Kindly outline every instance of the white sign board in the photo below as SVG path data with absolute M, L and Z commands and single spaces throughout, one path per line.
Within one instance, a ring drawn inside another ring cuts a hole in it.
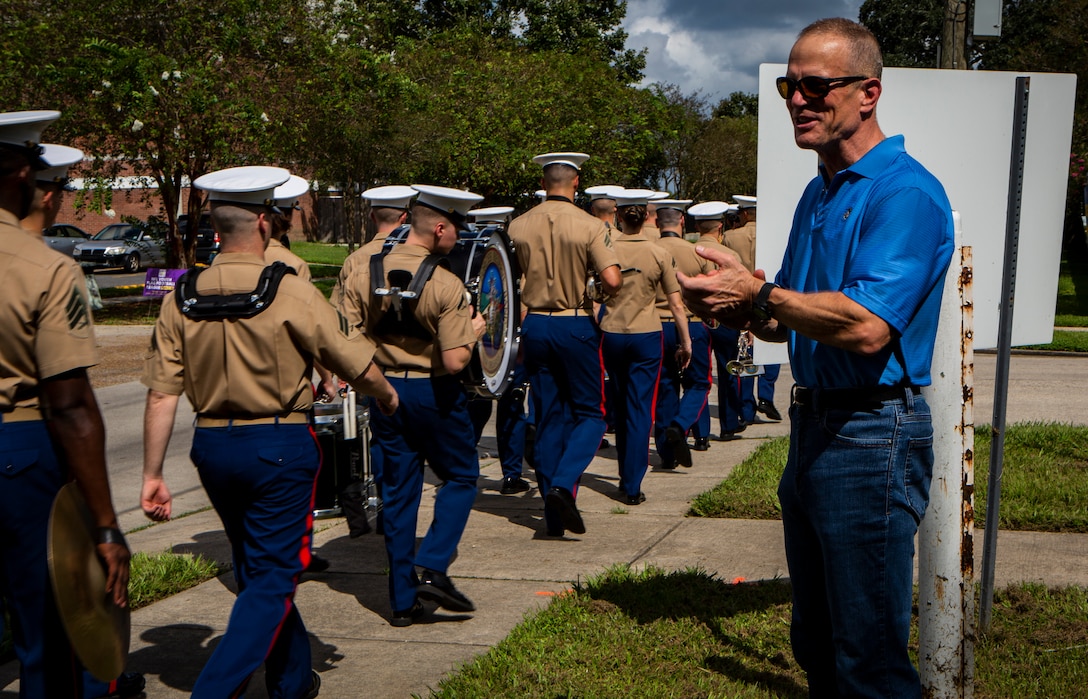
M 952 206 L 962 216 L 963 244 L 973 246 L 974 272 L 974 340 L 976 349 L 996 348 L 1005 235 L 1016 77 L 1031 77 L 1013 331 L 1013 345 L 1048 343 L 1052 338 L 1070 150 L 1076 75 L 885 68 L 882 82 L 884 87 L 877 109 L 877 118 L 886 136 L 904 134 L 906 150 L 942 181 Z M 759 77 L 758 195 L 759 199 L 757 264 L 772 280 L 780 267 L 796 205 L 807 183 L 816 175 L 818 159 L 814 152 L 797 148 L 787 107 L 775 88 L 775 79 L 786 72 L 785 64 L 762 64 Z M 786 362 L 785 346 L 761 343 L 755 355 L 760 363 Z

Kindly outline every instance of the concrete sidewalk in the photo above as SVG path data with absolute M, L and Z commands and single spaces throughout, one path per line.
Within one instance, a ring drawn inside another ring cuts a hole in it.
M 321 697 L 426 697 L 442 677 L 503 639 L 521 619 L 579 580 L 617 563 L 677 569 L 698 566 L 727 580 L 786 577 L 780 522 L 686 518 L 689 499 L 719 482 L 767 437 L 787 434 L 785 423 L 752 425 L 737 442 L 713 442 L 710 451 L 696 454 L 695 468 L 650 472 L 643 486 L 649 500 L 636 508 L 623 505 L 616 495 L 615 449 L 602 450 L 585 476 L 579 501 L 589 532 L 560 540 L 540 537 L 542 504 L 536 491 L 514 497 L 497 493 L 502 474 L 494 457 L 483 458 L 480 491 L 458 555 L 449 571 L 459 588 L 478 605 L 475 614 L 437 613 L 408 628 L 389 627 L 385 554 L 381 538 L 373 534 L 350 540 L 342 519 L 318 521 L 315 548 L 333 564 L 328 572 L 308 577 L 298 588 L 297 603 L 312 638 L 313 664 L 323 677 Z M 223 631 L 234 599 L 230 573 L 132 614 L 131 670 L 147 674 L 147 697 L 185 697 Z M 1088 535 L 1003 533 L 1000 538 L 997 586 L 1020 580 L 1037 580 L 1056 585 L 1088 585 Z M 229 563 L 229 548 L 214 512 L 207 511 L 132 533 L 129 538 L 134 550 L 192 552 Z M 420 518 L 420 535 L 428 524 L 434 483 L 427 486 Z M 0 668 L 0 686 L 12 686 L 14 662 Z M 262 677 L 257 675 L 247 696 L 266 697 Z M 494 437 L 484 437 L 481 452 L 494 447 Z

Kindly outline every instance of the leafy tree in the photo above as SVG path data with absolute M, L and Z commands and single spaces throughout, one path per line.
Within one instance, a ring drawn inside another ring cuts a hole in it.
M 634 184 L 643 181 L 653 169 L 650 164 L 660 151 L 655 142 L 657 105 L 646 91 L 617 85 L 610 65 L 589 56 L 527 50 L 513 41 L 482 36 L 461 30 L 405 47 L 396 66 L 421 97 L 400 103 L 396 120 L 405 142 L 411 144 L 400 164 L 403 181 L 438 182 L 452 186 L 469 187 L 488 198 L 489 203 L 519 203 L 518 196 L 537 189 L 540 172 L 529 164 L 533 155 L 550 150 L 581 150 L 593 155 L 583 173 L 584 182 L 607 180 Z M 435 64 L 444 66 L 441 72 L 434 71 Z
M 627 3 L 623 0 L 517 0 L 521 4 L 517 9 L 524 22 L 522 38 L 528 48 L 535 52 L 557 51 L 574 55 L 588 55 L 611 64 L 624 84 L 633 84 L 641 80 L 646 63 L 644 51 L 638 52 L 625 48 L 627 34 L 620 26 L 626 14 Z
M 859 11 L 859 21 L 876 36 L 881 45 L 885 66 L 935 68 L 937 64 L 946 4 L 945 0 L 865 0 Z
M 733 92 L 726 98 L 722 100 L 714 110 L 713 117 L 728 117 L 732 118 L 749 117 L 758 117 L 758 95 L 754 93 Z

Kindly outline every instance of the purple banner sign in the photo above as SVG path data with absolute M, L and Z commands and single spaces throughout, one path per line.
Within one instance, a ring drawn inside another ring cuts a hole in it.
M 148 268 L 146 275 L 143 293 L 144 296 L 159 297 L 164 296 L 175 288 L 177 280 L 188 270 L 184 269 L 174 269 Z

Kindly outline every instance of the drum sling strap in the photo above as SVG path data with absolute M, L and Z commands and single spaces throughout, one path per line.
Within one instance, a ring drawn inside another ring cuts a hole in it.
M 215 320 L 237 318 L 249 318 L 257 315 L 267 309 L 276 296 L 280 283 L 285 274 L 297 274 L 294 269 L 282 262 L 277 261 L 263 269 L 256 288 L 252 292 L 224 295 L 203 295 L 196 291 L 197 279 L 205 268 L 191 268 L 178 279 L 175 289 L 175 300 L 183 316 L 195 320 Z
M 383 339 L 396 335 L 410 337 L 430 341 L 434 335 L 422 325 L 416 317 L 415 310 L 424 287 L 432 276 L 436 267 L 440 265 L 449 269 L 449 263 L 443 256 L 433 254 L 426 256 L 415 274 L 404 270 L 393 270 L 389 273 L 388 286 L 379 286 L 387 281 L 384 270 L 384 258 L 388 250 L 371 256 L 369 265 L 372 297 L 390 296 L 392 303 L 373 326 L 372 332 L 375 337 Z M 409 302 L 406 309 L 404 301 Z

